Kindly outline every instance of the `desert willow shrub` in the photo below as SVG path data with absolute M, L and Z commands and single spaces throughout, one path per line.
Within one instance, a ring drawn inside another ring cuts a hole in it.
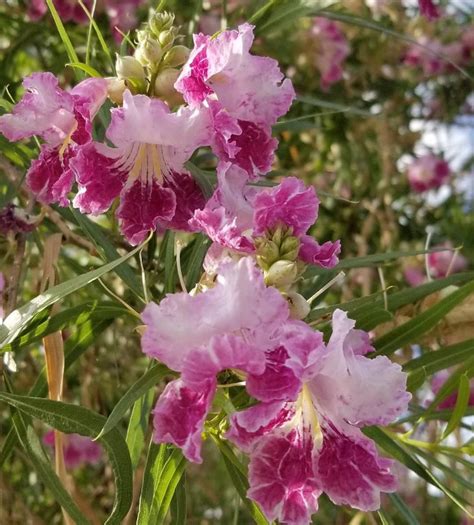
M 471 515 L 472 444 L 467 433 L 472 412 L 472 305 L 474 288 L 469 246 L 461 255 L 459 209 L 468 222 L 471 202 L 455 187 L 458 168 L 438 150 L 413 154 L 419 136 L 408 129 L 424 101 L 406 98 L 423 92 L 438 96 L 438 118 L 443 99 L 436 83 L 412 75 L 436 75 L 441 86 L 459 82 L 458 113 L 472 50 L 469 29 L 460 23 L 458 55 L 427 50 L 416 24 L 433 37 L 441 23 L 451 30 L 443 45 L 449 46 L 461 15 L 433 2 L 419 2 L 423 17 L 397 3 L 350 1 L 351 12 L 336 4 L 297 2 L 162 2 L 146 14 L 141 2 L 127 2 L 130 17 L 114 2 L 48 2 L 15 3 L 0 19 L 12 21 L 5 34 L 8 63 L 0 72 L 12 85 L 2 93 L 0 123 L 2 206 L 0 210 L 3 380 L 0 396 L 5 423 L 1 427 L 2 492 L 9 495 L 1 522 L 35 521 L 89 523 L 244 523 L 301 525 L 339 522 L 350 516 L 359 523 L 429 523 L 434 517 L 449 525 Z M 429 194 L 450 187 L 443 216 L 429 200 Z M 60 231 L 64 240 L 56 258 L 48 254 L 48 240 Z M 32 42 L 14 45 L 23 30 L 31 31 Z M 59 339 L 59 359 L 52 360 L 51 341 Z M 40 294 L 39 282 L 60 282 Z M 388 93 L 381 88 L 389 81 L 397 88 Z M 36 39 L 48 30 L 50 41 Z

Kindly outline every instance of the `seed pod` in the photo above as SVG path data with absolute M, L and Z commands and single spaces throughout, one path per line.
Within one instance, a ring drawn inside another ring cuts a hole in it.
M 164 58 L 164 62 L 171 67 L 177 67 L 183 65 L 187 60 L 191 51 L 185 46 L 181 45 L 178 45 L 171 48 L 166 54 Z
M 278 288 L 284 288 L 291 285 L 295 280 L 298 274 L 297 267 L 296 263 L 290 261 L 280 260 L 272 264 L 265 276 L 265 281 L 267 285 L 274 286 Z
M 154 91 L 156 96 L 167 97 L 175 93 L 174 85 L 179 75 L 179 71 L 171 68 L 167 68 L 160 72 L 157 77 L 155 81 Z
M 145 73 L 143 67 L 137 59 L 131 56 L 121 56 L 117 55 L 116 60 L 116 66 L 117 76 L 121 79 L 130 79 L 135 81 L 144 82 L 146 78 Z

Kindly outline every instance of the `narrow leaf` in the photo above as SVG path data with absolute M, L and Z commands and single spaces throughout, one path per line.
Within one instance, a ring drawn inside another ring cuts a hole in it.
M 441 440 L 446 439 L 458 426 L 462 418 L 464 417 L 466 409 L 468 406 L 470 395 L 470 382 L 466 374 L 463 374 L 460 378 L 459 383 L 459 387 L 456 401 L 454 409 L 451 417 L 442 435 Z

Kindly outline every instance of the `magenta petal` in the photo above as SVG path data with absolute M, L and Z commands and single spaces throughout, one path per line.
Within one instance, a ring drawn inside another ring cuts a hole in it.
M 380 508 L 380 492 L 394 492 L 397 487 L 396 479 L 390 472 L 393 461 L 385 458 L 379 457 L 373 442 L 362 435 L 358 437 L 349 437 L 330 429 L 324 433 L 323 446 L 321 452 L 315 458 L 315 470 L 323 490 L 336 505 L 347 505 L 365 511 L 374 511 Z
M 73 205 L 83 213 L 96 215 L 103 213 L 109 209 L 113 201 L 120 193 L 126 181 L 126 174 L 114 168 L 113 166 L 116 160 L 100 153 L 100 149 L 104 146 L 90 143 L 78 149 L 76 156 L 71 161 L 71 167 L 75 174 L 79 186 L 79 190 L 73 201 Z
M 305 186 L 303 182 L 295 177 L 287 177 L 279 185 L 269 190 L 263 191 L 258 194 L 255 199 L 254 226 L 254 234 L 259 235 L 279 224 L 282 224 L 293 228 L 293 233 L 297 236 L 303 235 L 316 220 L 318 212 L 319 202 L 315 192 L 314 188 Z
M 308 525 L 312 514 L 318 510 L 317 499 L 321 493 L 318 482 L 313 473 L 312 456 L 312 441 L 310 436 L 293 430 L 287 434 L 275 435 L 264 438 L 252 454 L 249 469 L 249 476 L 250 488 L 247 495 L 258 503 L 269 520 L 279 519 L 281 523 L 291 525 Z
M 27 173 L 26 179 L 28 187 L 36 197 L 38 201 L 45 204 L 58 203 L 63 206 L 67 206 L 69 202 L 67 196 L 71 189 L 74 181 L 73 173 L 69 165 L 70 149 L 66 150 L 62 158 L 60 157 L 58 149 L 43 145 L 38 159 L 33 161 Z
M 165 188 L 154 181 L 150 183 L 142 183 L 139 179 L 122 192 L 120 205 L 117 211 L 117 216 L 120 222 L 121 231 L 127 239 L 132 245 L 138 244 L 144 240 L 149 232 L 155 229 L 160 221 L 168 221 L 172 219 L 174 215 L 176 207 L 176 198 L 174 193 L 170 188 Z
M 174 215 L 170 221 L 162 224 L 169 229 L 188 231 L 192 231 L 189 222 L 196 210 L 203 209 L 206 203 L 204 196 L 199 186 L 191 175 L 187 173 L 180 173 L 172 172 L 168 178 L 163 182 L 163 187 L 172 190 L 176 199 L 176 207 Z
M 246 384 L 249 394 L 259 400 L 266 402 L 277 400 L 295 400 L 299 393 L 302 385 L 301 381 L 295 374 L 292 369 L 285 365 L 288 358 L 288 354 L 283 345 L 266 353 L 265 373 L 258 375 L 254 370 L 248 375 Z
M 225 335 L 216 336 L 211 339 L 206 349 L 200 349 L 190 352 L 184 361 L 182 372 L 182 376 L 185 381 L 190 384 L 199 384 L 204 378 L 213 377 L 218 373 L 227 369 L 238 369 L 246 372 L 255 371 L 256 373 L 265 371 L 265 357 L 263 352 L 256 346 L 246 342 L 243 338 L 236 335 L 224 334 Z
M 299 257 L 305 262 L 325 268 L 332 268 L 338 264 L 339 260 L 338 256 L 341 250 L 341 244 L 339 240 L 334 242 L 328 241 L 321 245 L 312 237 L 308 235 L 304 235 L 300 238 L 301 242 L 299 253 Z
M 292 405 L 281 401 L 277 401 L 270 403 L 260 403 L 240 412 L 236 412 L 230 416 L 231 425 L 229 430 L 226 434 L 226 438 L 235 444 L 245 452 L 250 452 L 259 439 L 274 429 L 281 426 L 293 416 L 294 412 Z
M 201 435 L 207 414 L 211 406 L 217 383 L 213 377 L 202 382 L 198 389 L 193 389 L 180 379 L 170 382 L 161 395 L 153 412 L 153 423 L 154 427 L 153 440 L 157 443 L 171 443 L 182 449 L 183 453 L 188 460 L 198 463 L 202 463 L 201 452 Z

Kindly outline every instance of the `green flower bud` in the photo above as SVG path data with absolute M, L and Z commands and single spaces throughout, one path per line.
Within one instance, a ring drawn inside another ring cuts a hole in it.
M 167 68 L 160 72 L 157 76 L 155 83 L 154 89 L 155 95 L 162 97 L 167 97 L 175 93 L 174 85 L 179 75 L 179 71 L 171 68 Z
M 260 237 L 255 239 L 256 252 L 258 257 L 262 260 L 267 267 L 271 265 L 279 259 L 279 249 L 277 245 L 273 241 L 268 239 L 264 237 Z
M 123 103 L 123 94 L 126 88 L 124 80 L 114 77 L 106 77 L 107 85 L 107 93 L 110 100 L 114 103 L 120 105 Z
M 284 234 L 282 226 L 277 226 L 277 227 L 274 231 L 271 236 L 271 239 L 280 247 Z
M 172 47 L 166 54 L 164 58 L 164 63 L 169 66 L 174 67 L 180 66 L 184 64 L 187 60 L 191 51 L 185 46 L 181 45 L 177 45 Z
M 294 261 L 297 258 L 300 246 L 300 242 L 298 238 L 293 236 L 289 236 L 284 238 L 281 244 L 280 249 L 280 259 L 290 260 Z
M 298 272 L 296 263 L 289 261 L 280 260 L 271 265 L 271 266 L 265 275 L 265 281 L 267 285 L 274 286 L 278 288 L 284 288 L 289 286 L 295 281 Z
M 149 26 L 152 32 L 157 36 L 163 31 L 170 29 L 173 26 L 175 15 L 167 12 L 155 12 L 151 17 L 149 21 Z
M 289 292 L 286 297 L 288 302 L 290 313 L 291 318 L 300 320 L 305 318 L 309 314 L 310 310 L 310 306 L 306 300 L 303 296 L 296 292 Z
M 117 76 L 121 79 L 128 79 L 132 80 L 136 82 L 145 82 L 146 78 L 145 73 L 143 67 L 138 60 L 131 56 L 119 56 L 117 53 L 116 60 L 116 66 Z
M 144 66 L 157 66 L 161 59 L 163 55 L 163 51 L 161 46 L 159 42 L 155 39 L 148 37 L 141 41 L 134 54 L 135 58 Z
M 173 45 L 175 39 L 178 33 L 178 29 L 175 27 L 171 27 L 171 28 L 165 31 L 161 32 L 158 36 L 159 43 L 161 44 L 163 48 L 167 48 Z

